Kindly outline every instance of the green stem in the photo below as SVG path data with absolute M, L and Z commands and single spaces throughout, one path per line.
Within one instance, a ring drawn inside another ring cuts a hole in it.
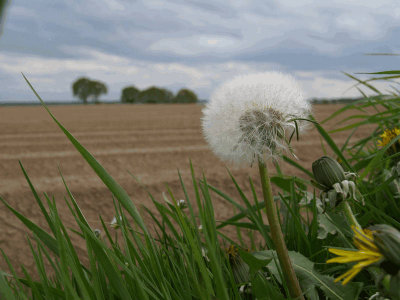
M 362 229 L 362 228 L 355 217 L 350 206 L 350 205 L 346 199 L 344 202 L 344 210 L 346 217 L 350 224 L 351 225 L 356 227 L 357 228 Z
M 281 268 L 289 289 L 290 297 L 297 299 L 304 299 L 299 282 L 295 274 L 288 252 L 281 229 L 276 206 L 273 198 L 270 180 L 266 164 L 260 157 L 259 162 L 259 169 L 264 199 L 266 207 L 266 211 L 271 233 L 271 237 L 274 244 Z

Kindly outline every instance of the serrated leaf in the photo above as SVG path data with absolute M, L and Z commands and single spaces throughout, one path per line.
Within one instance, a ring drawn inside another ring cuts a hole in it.
M 336 227 L 330 220 L 325 213 L 323 213 L 318 215 L 318 233 L 317 238 L 322 240 L 327 238 L 328 234 L 329 234 L 333 235 L 337 233 Z
M 317 288 L 321 289 L 329 299 L 340 300 L 352 300 L 357 299 L 362 287 L 362 283 L 349 283 L 343 286 L 339 283 L 335 283 L 332 277 L 318 273 L 314 268 L 314 263 L 298 252 L 289 251 L 289 255 L 291 259 L 295 272 L 299 280 L 302 289 L 307 298 L 318 300 Z M 280 281 L 279 271 L 280 266 L 277 265 L 276 252 L 272 250 L 267 250 L 253 253 L 253 254 L 257 259 L 274 259 L 267 266 L 271 273 Z
M 260 259 L 251 254 L 251 253 L 238 249 L 240 256 L 243 260 L 249 267 L 250 269 L 250 274 L 252 278 L 261 268 L 266 266 L 267 265 L 271 262 L 272 258 L 262 259 Z
M 262 275 L 258 273 L 252 281 L 252 290 L 257 300 L 268 300 L 272 299 L 277 300 L 282 300 L 286 299 L 279 290 Z

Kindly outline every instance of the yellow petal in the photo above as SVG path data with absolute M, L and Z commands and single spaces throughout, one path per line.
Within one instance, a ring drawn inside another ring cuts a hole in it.
M 343 280 L 342 285 L 345 285 L 355 277 L 362 269 L 351 269 L 354 271 L 350 274 L 349 274 L 345 280 Z
M 362 261 L 353 266 L 355 268 L 364 268 L 374 263 L 378 262 L 381 258 L 382 257 L 378 257 L 378 258 L 369 259 L 369 260 Z
M 364 255 L 361 255 L 357 256 L 340 256 L 327 260 L 326 263 L 342 263 L 357 262 L 361 261 L 378 260 L 382 257 L 380 256 L 374 256 Z
M 346 279 L 349 277 L 350 277 L 350 281 L 355 276 L 362 270 L 360 269 L 358 269 L 352 268 L 337 278 L 336 277 L 335 282 L 337 282 L 345 278 L 344 282 L 341 284 L 345 285 L 349 280 Z
M 342 256 L 346 256 L 353 255 L 359 251 L 355 250 L 346 250 L 333 248 L 329 248 L 328 251 L 334 254 Z
M 362 243 L 371 249 L 377 250 L 376 246 L 374 245 L 372 235 L 370 237 L 368 232 L 366 235 L 363 230 L 355 227 L 356 226 L 352 226 L 353 231 L 355 234 L 354 239 L 354 243 L 360 242 Z
M 362 242 L 358 240 L 354 239 L 353 242 L 354 245 L 359 249 L 365 251 L 370 251 L 377 252 L 378 250 L 375 245 L 372 249 L 370 245 L 367 245 Z
M 349 256 L 360 255 L 364 255 L 371 256 L 369 255 L 376 256 L 381 255 L 380 253 L 376 251 L 366 250 L 354 250 L 350 249 L 348 250 L 333 248 L 329 248 L 328 251 L 334 254 L 342 256 Z

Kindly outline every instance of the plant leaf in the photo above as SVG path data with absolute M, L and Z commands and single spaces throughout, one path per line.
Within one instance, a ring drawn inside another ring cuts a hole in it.
M 332 277 L 318 273 L 314 268 L 314 263 L 298 252 L 289 251 L 289 255 L 291 259 L 293 266 L 300 283 L 302 289 L 305 295 L 310 299 L 319 300 L 317 288 L 321 289 L 329 299 L 346 300 L 353 300 L 357 299 L 362 287 L 362 283 L 349 283 L 344 286 L 338 283 L 335 283 Z M 256 252 L 252 254 L 259 259 L 272 259 L 276 256 L 276 252 L 272 250 L 264 250 L 266 251 Z M 277 259 L 275 259 L 267 266 L 273 275 L 279 280 L 279 267 L 276 263 Z
M 136 207 L 127 193 L 108 173 L 98 161 L 92 156 L 90 152 L 85 149 L 75 138 L 55 117 L 33 87 L 24 74 L 22 74 L 25 80 L 28 84 L 38 99 L 51 117 L 83 157 L 96 173 L 98 176 L 118 200 L 126 210 L 127 210 L 144 232 L 148 232 L 146 227 Z

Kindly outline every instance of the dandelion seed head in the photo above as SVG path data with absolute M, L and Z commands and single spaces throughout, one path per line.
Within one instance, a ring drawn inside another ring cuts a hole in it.
M 97 238 L 101 237 L 101 230 L 99 229 L 94 229 L 94 233 Z
M 113 228 L 117 229 L 119 226 L 119 225 L 115 216 L 114 216 L 111 222 L 110 221 L 110 226 Z M 121 216 L 119 217 L 120 221 L 122 221 L 122 217 Z
M 203 132 L 214 153 L 224 160 L 239 164 L 245 163 L 250 164 L 257 157 L 275 158 L 288 149 L 288 145 L 285 141 L 287 134 L 291 134 L 296 127 L 293 118 L 307 118 L 310 113 L 310 105 L 304 98 L 300 88 L 294 78 L 289 75 L 277 72 L 266 72 L 239 76 L 217 88 L 203 112 Z M 304 127 L 304 122 L 297 121 L 299 131 Z
M 178 201 L 176 202 L 178 207 L 184 209 L 182 208 L 186 208 L 186 204 L 185 200 L 181 199 L 180 200 L 176 200 Z

